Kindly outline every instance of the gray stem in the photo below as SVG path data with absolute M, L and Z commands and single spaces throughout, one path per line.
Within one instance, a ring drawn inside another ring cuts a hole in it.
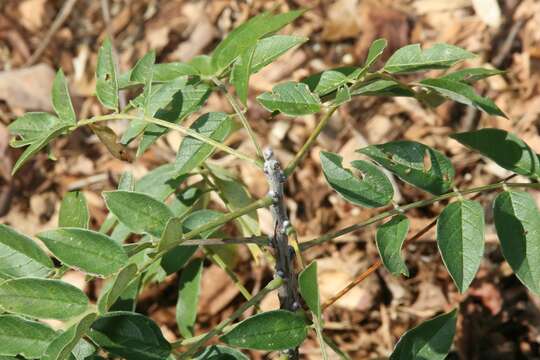
M 271 239 L 271 244 L 274 249 L 276 257 L 276 276 L 280 277 L 285 281 L 278 291 L 280 303 L 280 308 L 291 311 L 295 311 L 299 309 L 300 305 L 297 276 L 294 270 L 294 249 L 289 245 L 287 232 L 290 225 L 284 202 L 284 195 L 283 184 L 286 179 L 279 162 L 274 156 L 272 150 L 268 148 L 264 152 L 264 170 L 269 186 L 269 195 L 273 201 L 270 207 L 274 222 L 274 234 Z M 289 349 L 287 353 L 290 359 L 299 359 L 298 348 L 294 349 Z

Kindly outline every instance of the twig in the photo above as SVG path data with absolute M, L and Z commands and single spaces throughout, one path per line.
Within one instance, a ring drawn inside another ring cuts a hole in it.
M 308 151 L 315 142 L 337 108 L 337 106 L 333 106 L 327 110 L 320 121 L 316 127 L 297 154 L 295 156 L 293 160 L 289 163 L 284 171 L 285 177 L 288 177 L 295 169 L 302 160 Z
M 322 307 L 322 311 L 329 307 L 342 297 L 353 288 L 358 285 L 379 268 L 382 264 L 381 260 L 377 260 L 376 262 L 371 265 L 368 269 L 361 274 L 337 294 L 325 302 Z M 437 224 L 437 218 L 436 218 L 425 226 L 413 236 L 405 241 L 404 246 L 412 242 L 417 240 L 429 231 L 433 227 Z M 504 179 L 496 184 L 504 185 L 508 181 L 517 175 L 513 174 Z M 477 193 L 471 197 L 471 200 L 477 199 L 481 195 L 481 191 Z
M 45 36 L 40 42 L 38 47 L 30 57 L 25 64 L 26 67 L 33 65 L 41 56 L 49 44 L 52 38 L 66 20 L 70 14 L 77 0 L 66 0 L 60 11 Z
M 269 196 L 273 201 L 270 207 L 274 222 L 274 234 L 272 237 L 271 243 L 276 253 L 276 273 L 277 277 L 284 279 L 284 285 L 279 289 L 278 294 L 280 302 L 280 308 L 291 311 L 295 311 L 299 309 L 300 305 L 297 282 L 297 276 L 294 270 L 293 260 L 295 251 L 289 244 L 287 232 L 290 225 L 284 203 L 284 198 L 283 183 L 286 179 L 281 168 L 280 164 L 275 158 L 271 149 L 266 149 L 264 153 L 264 170 L 269 186 Z M 299 358 L 299 353 L 298 348 L 288 349 L 287 354 L 289 358 L 295 360 Z
M 237 99 L 228 92 L 226 86 L 220 80 L 216 78 L 212 78 L 212 80 L 223 92 L 228 101 L 239 118 L 243 126 L 246 130 L 252 142 L 259 157 L 263 157 L 262 151 L 259 144 L 256 139 L 255 133 L 249 123 L 249 122 L 241 108 L 241 106 Z
M 364 221 L 330 233 L 321 236 L 317 238 L 300 244 L 300 249 L 304 251 L 312 247 L 346 234 L 353 232 L 397 214 L 403 212 L 416 208 L 427 206 L 437 202 L 443 200 L 458 196 L 459 194 L 464 195 L 475 193 L 478 193 L 500 189 L 504 186 L 512 188 L 525 188 L 540 189 L 540 183 L 507 183 L 499 182 L 483 186 L 462 190 L 458 192 L 451 192 L 423 200 L 418 201 L 402 206 L 400 210 L 394 209 L 383 212 Z

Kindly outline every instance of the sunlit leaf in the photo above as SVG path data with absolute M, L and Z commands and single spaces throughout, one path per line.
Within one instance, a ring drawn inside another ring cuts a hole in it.
M 21 355 L 28 359 L 41 359 L 43 353 L 57 334 L 51 327 L 42 323 L 30 320 L 17 316 L 4 314 L 0 316 L 0 355 L 5 356 L 14 356 Z
M 321 105 L 319 98 L 310 92 L 308 85 L 290 81 L 274 86 L 271 92 L 265 92 L 257 97 L 258 102 L 271 112 L 278 111 L 291 116 L 297 116 L 311 114 L 320 111 Z
M 118 86 L 116 69 L 113 57 L 110 39 L 106 38 L 99 50 L 98 55 L 96 73 L 96 95 L 103 106 L 114 111 L 118 109 Z
M 52 101 L 54 109 L 61 121 L 72 125 L 76 123 L 76 117 L 70 97 L 66 79 L 62 70 L 60 69 L 57 73 L 53 83 L 52 94 Z
M 89 226 L 90 216 L 87 204 L 83 193 L 79 191 L 66 192 L 61 204 L 59 214 L 59 227 L 73 227 L 88 228 Z

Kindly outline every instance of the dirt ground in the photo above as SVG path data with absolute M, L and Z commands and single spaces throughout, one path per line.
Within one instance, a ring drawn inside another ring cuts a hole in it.
M 507 73 L 479 83 L 476 90 L 493 99 L 510 119 L 490 116 L 451 102 L 431 111 L 410 98 L 359 98 L 340 108 L 286 188 L 288 210 L 301 241 L 366 219 L 377 212 L 353 206 L 343 200 L 324 182 L 318 158 L 319 150 L 335 151 L 351 161 L 358 147 L 399 139 L 417 140 L 447 153 L 456 168 L 458 188 L 467 188 L 492 183 L 508 175 L 506 171 L 472 153 L 448 137 L 449 133 L 483 127 L 497 127 L 514 132 L 540 153 L 540 0 L 418 0 L 258 1 L 108 0 L 108 11 L 103 11 L 102 1 L 0 0 L 0 221 L 30 235 L 56 226 L 60 199 L 70 189 L 82 189 L 89 203 L 93 227 L 97 229 L 107 214 L 100 191 L 115 188 L 120 174 L 129 169 L 138 177 L 157 166 L 173 160 L 181 138 L 171 132 L 140 159 L 130 164 L 113 158 L 87 128 L 55 142 L 51 154 L 41 153 L 12 178 L 9 172 L 21 150 L 9 148 L 6 126 L 25 111 L 51 111 L 50 90 L 56 68 L 62 67 L 67 76 L 76 111 L 81 119 L 104 113 L 94 96 L 96 55 L 99 44 L 111 32 L 122 72 L 130 68 L 147 50 L 156 49 L 158 62 L 186 61 L 196 55 L 209 52 L 234 26 L 276 4 L 281 11 L 302 7 L 311 9 L 283 32 L 310 37 L 308 42 L 252 77 L 248 116 L 262 144 L 272 146 L 280 160 L 286 163 L 306 140 L 318 120 L 315 116 L 271 119 L 255 100 L 256 95 L 287 79 L 299 80 L 309 74 L 336 66 L 361 64 L 372 41 L 382 36 L 389 41 L 389 52 L 407 44 L 445 42 L 460 46 L 479 55 L 465 65 L 500 68 Z M 449 359 L 540 359 L 540 300 L 520 285 L 500 253 L 489 210 L 495 194 L 486 194 L 479 199 L 487 209 L 486 254 L 474 283 L 464 295 L 457 292 L 438 255 L 433 230 L 404 249 L 411 277 L 396 278 L 381 268 L 324 312 L 325 332 L 354 359 L 387 358 L 400 335 L 410 327 L 438 313 L 460 306 L 458 330 Z M 379 258 L 374 243 L 374 226 L 309 250 L 305 258 L 319 260 L 321 294 L 324 300 L 335 294 Z M 206 331 L 237 308 L 243 300 L 236 287 L 217 266 L 208 264 L 204 273 L 197 332 Z M 138 310 L 154 318 L 170 341 L 178 337 L 174 313 L 178 276 L 172 275 L 163 283 L 144 291 Z M 246 248 L 237 248 L 235 271 L 250 290 L 259 288 L 271 277 L 271 269 L 254 265 Z M 235 170 L 256 198 L 264 196 L 268 188 L 260 172 L 225 155 L 214 161 Z M 440 203 L 410 212 L 412 234 L 433 220 L 446 204 Z M 405 203 L 421 199 L 427 195 L 399 182 L 398 202 Z M 307 360 L 320 358 L 315 337 L 311 337 L 300 349 Z M 228 141 L 248 153 L 254 152 L 244 131 L 239 131 Z M 232 111 L 223 98 L 212 94 L 205 109 Z M 260 211 L 261 229 L 272 232 L 270 212 Z M 83 275 L 74 272 L 67 275 L 67 280 L 83 286 Z M 276 298 L 267 298 L 262 306 L 269 309 L 277 307 Z M 110 126 L 120 133 L 127 125 L 118 121 Z M 94 298 L 99 282 L 85 290 Z

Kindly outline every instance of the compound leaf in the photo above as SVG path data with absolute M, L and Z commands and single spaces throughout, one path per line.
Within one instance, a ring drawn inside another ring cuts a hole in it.
M 88 304 L 88 299 L 82 291 L 72 285 L 59 280 L 30 278 L 21 278 L 6 281 L 0 284 L 0 308 L 7 312 L 43 319 L 55 319 L 64 320 L 81 314 L 86 311 Z
M 500 193 L 496 198 L 494 202 L 494 220 L 496 229 L 502 249 L 503 254 L 508 263 L 513 270 L 520 281 L 535 294 L 540 294 L 540 256 L 540 213 L 533 197 L 529 194 L 525 192 L 511 190 Z
M 492 128 L 483 129 L 462 133 L 452 134 L 451 137 L 471 149 L 479 152 L 495 162 L 500 166 L 515 173 L 526 176 L 536 178 L 540 177 L 540 161 L 534 151 L 523 141 L 514 134 L 500 129 Z
M 360 171 L 363 176 L 361 180 L 354 176 L 352 172 L 348 169 L 343 168 L 342 163 L 342 157 L 336 154 L 328 152 L 320 152 L 320 158 L 324 176 L 331 187 L 349 202 L 362 206 L 373 208 L 387 205 L 392 200 L 393 194 L 393 189 L 392 185 L 384 173 L 375 166 L 365 161 L 357 160 L 350 162 L 353 168 Z
M 475 57 L 475 55 L 461 48 L 449 44 L 437 43 L 430 48 L 422 50 L 420 44 L 413 44 L 405 46 L 399 49 L 389 58 L 384 67 L 384 70 L 391 73 L 405 73 L 431 69 L 446 69 L 460 61 Z
M 441 153 L 423 144 L 412 141 L 396 141 L 378 145 L 372 145 L 357 151 L 368 156 L 379 164 L 395 174 L 405 181 L 430 193 L 438 195 L 447 192 L 452 186 L 455 172 L 449 159 Z
M 39 233 L 37 236 L 58 259 L 68 266 L 77 268 L 89 274 L 93 275 L 106 277 L 120 270 L 127 262 L 128 258 L 123 248 L 116 242 L 106 235 L 98 232 L 79 228 L 68 227 L 51 230 Z
M 389 359 L 392 360 L 408 360 L 412 359 L 421 360 L 444 360 L 449 352 L 453 339 L 455 333 L 457 316 L 457 309 L 448 313 L 440 315 L 421 324 L 402 335 Z
M 265 92 L 257 97 L 258 102 L 270 112 L 278 111 L 286 115 L 295 116 L 311 114 L 319 111 L 321 107 L 320 99 L 310 91 L 307 84 L 290 81 L 274 86 L 271 92 Z
M 460 200 L 448 205 L 440 215 L 437 221 L 437 243 L 444 263 L 458 289 L 461 293 L 465 292 L 474 278 L 477 271 L 480 265 L 484 250 L 484 211 L 481 205 L 477 202 L 470 200 Z
M 229 332 L 221 337 L 222 341 L 229 345 L 236 347 L 250 349 L 269 351 L 283 350 L 297 347 L 304 341 L 307 336 L 308 329 L 304 315 L 283 310 L 273 310 L 255 315 L 241 322 L 237 325 Z
M 401 214 L 395 216 L 389 221 L 379 226 L 376 233 L 376 242 L 377 248 L 384 266 L 394 275 L 402 274 L 408 277 L 409 273 L 408 269 L 401 255 L 401 249 L 408 233 L 410 222 L 406 216 Z

